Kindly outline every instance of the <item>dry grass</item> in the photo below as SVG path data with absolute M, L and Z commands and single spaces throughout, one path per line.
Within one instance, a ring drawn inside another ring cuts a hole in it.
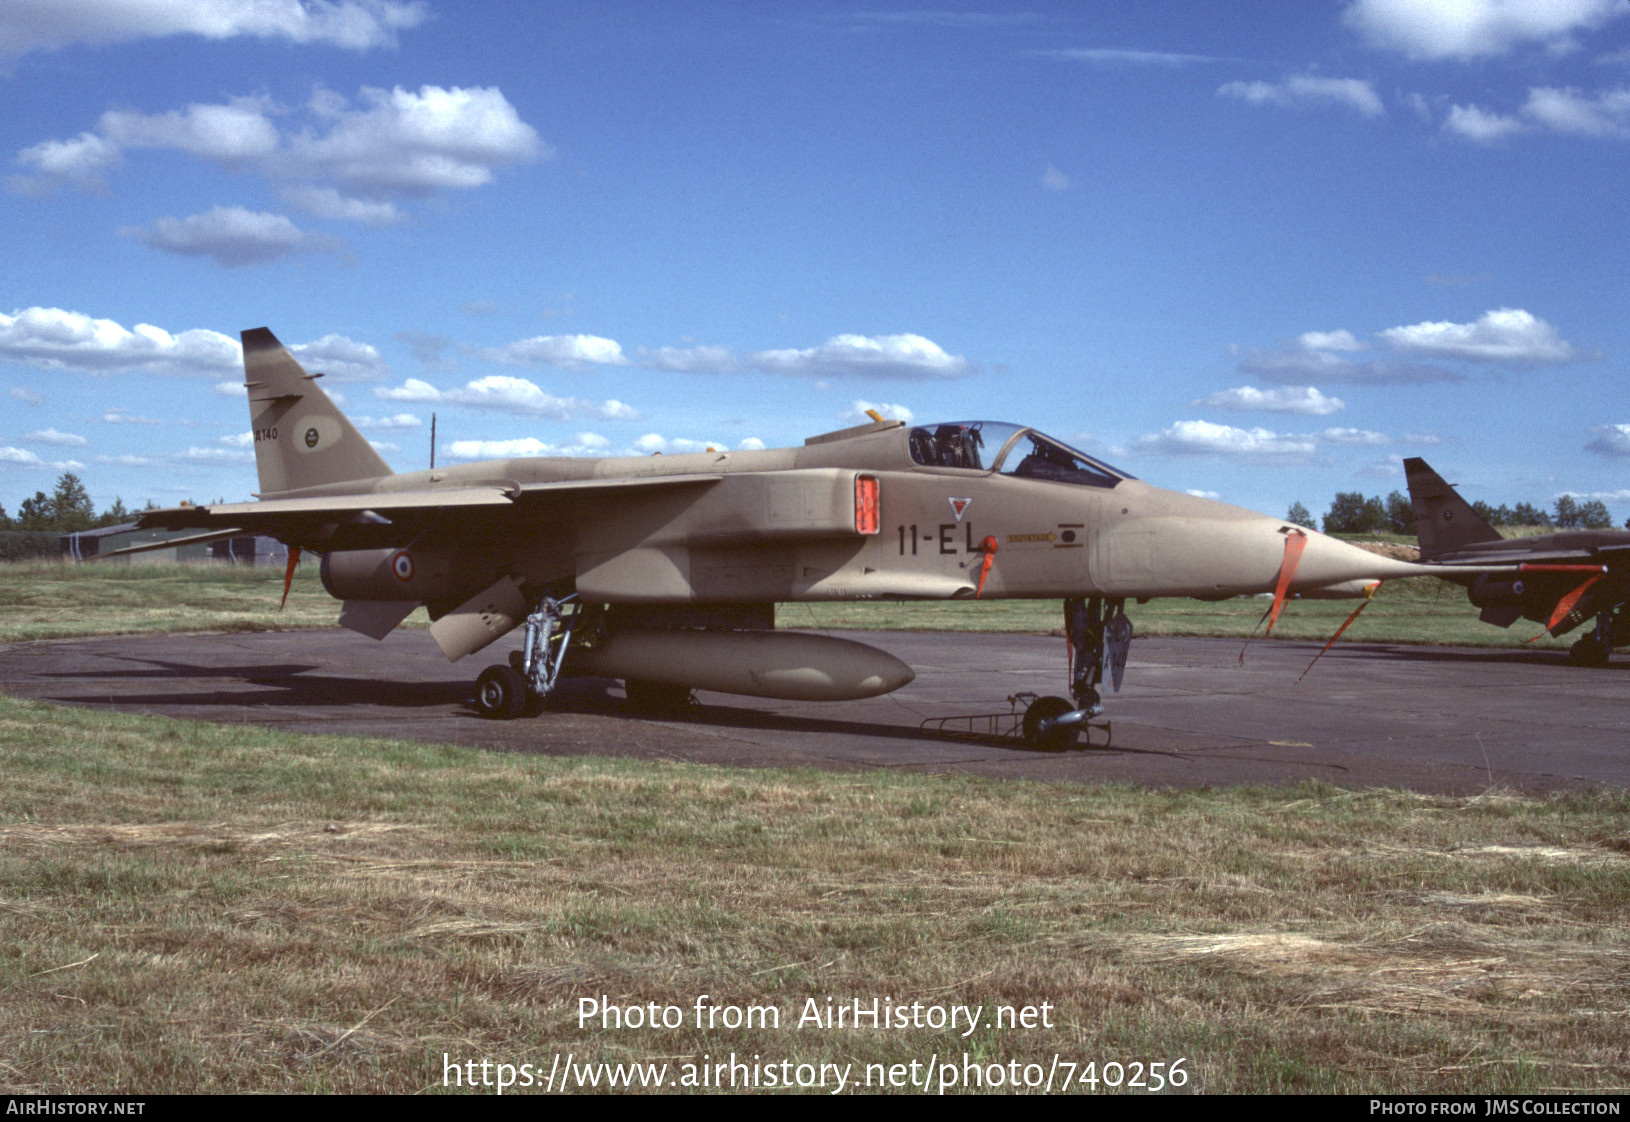
M 1629 1080 L 1630 938 L 1624 936 L 1630 857 L 1623 792 L 1538 801 L 1497 794 L 1460 800 L 1327 789 L 1144 792 L 887 774 L 752 773 L 645 762 L 498 757 L 442 746 L 314 738 L 0 702 L 0 1086 L 11 1093 L 439 1090 L 443 1059 L 548 1064 L 557 1052 L 612 1062 L 751 1055 L 802 1062 L 905 1063 L 968 1053 L 984 1062 L 1187 1061 L 1191 1091 L 1490 1092 L 1623 1089 Z M 306 566 L 280 616 L 281 573 L 220 568 L 19 565 L 0 572 L 0 640 L 126 632 L 330 626 L 336 610 Z M 950 1005 L 1054 1005 L 1055 1028 L 979 1032 L 792 1029 L 804 1001 L 891 998 Z M 783 605 L 782 625 L 1052 630 L 1057 604 Z M 1405 581 L 1388 587 L 1351 633 L 1360 638 L 1511 641 L 1511 633 L 1481 626 L 1457 589 Z M 691 1008 L 703 992 L 719 1004 L 776 1005 L 782 1030 L 579 1030 L 574 1014 L 581 997 Z M 1134 610 L 1141 634 L 1245 634 L 1262 605 L 1160 601 Z M 1295 604 L 1278 634 L 1324 638 L 1352 605 Z
M 1191 1090 L 1296 1092 L 1622 1090 L 1630 1079 L 1629 855 L 1624 792 L 1534 800 L 1496 793 L 1468 800 L 1330 789 L 1139 791 L 906 775 L 736 771 L 651 762 L 498 756 L 433 745 L 288 736 L 0 701 L 0 988 L 0 1086 L 11 1093 L 439 1090 L 443 1059 L 543 1064 L 568 1051 L 580 1062 L 745 1057 L 802 1062 L 906 1063 L 970 1054 L 984 1061 L 1187 1061 Z M 794 1029 L 804 1000 L 889 999 L 984 1006 L 980 1032 Z M 777 1006 L 781 1030 L 577 1028 L 580 998 L 692 1007 L 703 992 L 719 1004 Z M 1052 1003 L 1055 1028 L 990 1030 L 995 1006 Z

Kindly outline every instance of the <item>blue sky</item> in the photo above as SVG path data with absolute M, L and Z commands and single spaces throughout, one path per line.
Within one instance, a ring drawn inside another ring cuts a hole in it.
M 1621 524 L 1630 513 L 1630 225 L 1630 1 L 1384 0 L 1209 6 L 1190 3 L 973 5 L 406 2 L 401 0 L 11 0 L 0 9 L 0 501 L 8 510 L 70 468 L 99 504 L 247 498 L 255 485 L 236 333 L 267 325 L 298 352 L 400 471 L 427 466 L 430 413 L 438 415 L 438 463 L 520 453 L 589 455 L 785 445 L 857 421 L 867 405 L 921 421 L 986 418 L 1035 424 L 1153 482 L 1281 515 L 1297 499 L 1321 514 L 1337 491 L 1402 489 L 1401 458 L 1422 454 L 1473 499 L 1550 504 L 1563 492 L 1603 499 Z

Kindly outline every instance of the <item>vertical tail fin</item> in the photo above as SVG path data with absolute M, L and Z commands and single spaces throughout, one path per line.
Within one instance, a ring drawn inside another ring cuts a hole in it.
M 390 468 L 268 328 L 242 331 L 245 372 L 261 496 L 326 484 L 376 478 L 394 474 Z
M 1429 561 L 1476 543 L 1502 540 L 1502 535 L 1492 526 L 1421 458 L 1413 457 L 1405 460 L 1404 465 L 1423 561 Z

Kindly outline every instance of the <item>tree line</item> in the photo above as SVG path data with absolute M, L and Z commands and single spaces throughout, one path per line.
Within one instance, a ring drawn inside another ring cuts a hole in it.
M 1388 532 L 1403 535 L 1416 535 L 1415 515 L 1409 498 L 1395 489 L 1384 499 L 1378 496 L 1367 497 L 1360 492 L 1338 492 L 1323 519 L 1323 531 L 1327 533 L 1373 533 Z M 1480 500 L 1471 504 L 1478 515 L 1494 526 L 1516 527 L 1521 526 L 1555 529 L 1608 529 L 1613 527 L 1613 519 L 1605 504 L 1599 500 L 1580 501 L 1569 495 L 1562 495 L 1556 501 L 1552 512 L 1525 503 L 1494 507 Z M 1317 530 L 1312 514 L 1298 500 L 1290 508 L 1285 520 Z
M 15 517 L 8 515 L 4 507 L 0 504 L 0 531 L 71 533 L 131 522 L 137 513 L 127 509 L 118 497 L 105 512 L 97 512 L 80 478 L 71 471 L 61 476 L 50 494 L 39 490 L 32 498 L 22 500 Z M 144 509 L 155 509 L 150 501 Z

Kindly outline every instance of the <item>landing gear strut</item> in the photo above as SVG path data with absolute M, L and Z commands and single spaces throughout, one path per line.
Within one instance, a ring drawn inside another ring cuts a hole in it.
M 1071 649 L 1070 689 L 1072 701 L 1055 697 L 1038 699 L 1027 712 L 1023 730 L 1028 744 L 1047 750 L 1065 750 L 1075 742 L 1082 726 L 1105 712 L 1098 689 L 1108 668 L 1113 691 L 1119 691 L 1134 627 L 1124 611 L 1124 599 L 1072 598 L 1064 602 L 1065 626 Z
M 1608 666 L 1615 639 L 1621 639 L 1627 623 L 1625 607 L 1615 610 L 1604 610 L 1597 615 L 1593 632 L 1575 642 L 1570 648 L 1567 661 L 1570 665 L 1600 668 Z
M 530 709 L 541 708 L 555 688 L 571 639 L 580 606 L 571 595 L 560 600 L 545 596 L 524 622 L 524 643 L 521 651 L 512 653 L 510 664 L 490 667 L 478 678 L 475 705 L 481 716 L 494 719 L 511 719 Z

